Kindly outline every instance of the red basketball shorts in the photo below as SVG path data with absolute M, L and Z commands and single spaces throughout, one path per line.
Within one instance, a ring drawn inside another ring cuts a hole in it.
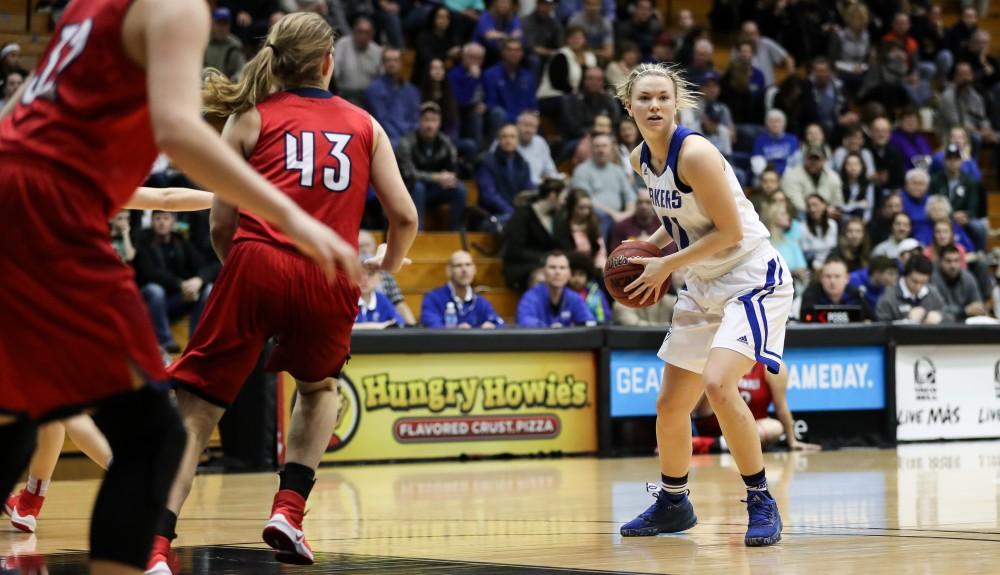
M 28 414 L 39 421 L 69 415 L 88 405 L 133 390 L 145 379 L 163 380 L 167 379 L 149 316 L 130 269 L 111 248 L 103 194 L 76 182 L 72 175 L 18 161 L 0 162 L 0 375 L 0 412 Z
M 234 401 L 244 382 L 252 371 L 267 340 L 274 336 L 275 344 L 267 365 L 269 371 L 286 371 L 300 381 L 313 382 L 337 376 L 348 357 L 351 332 L 357 313 L 360 290 L 341 274 L 331 281 L 326 278 L 318 266 L 301 254 L 263 242 L 241 241 L 234 245 L 215 284 L 194 334 L 184 354 L 169 370 L 181 387 L 217 405 L 225 407 Z

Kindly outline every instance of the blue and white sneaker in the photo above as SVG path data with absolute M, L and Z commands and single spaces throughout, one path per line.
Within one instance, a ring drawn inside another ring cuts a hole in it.
M 746 502 L 749 517 L 748 528 L 745 537 L 745 546 L 767 546 L 777 544 L 781 539 L 782 523 L 776 502 L 772 497 L 760 492 L 749 492 Z
M 686 494 L 679 502 L 672 502 L 668 500 L 668 496 L 658 485 L 647 483 L 647 490 L 656 500 L 652 505 L 637 517 L 620 528 L 621 535 L 626 537 L 639 536 L 653 536 L 663 533 L 674 533 L 684 531 L 696 525 L 697 519 L 690 501 Z

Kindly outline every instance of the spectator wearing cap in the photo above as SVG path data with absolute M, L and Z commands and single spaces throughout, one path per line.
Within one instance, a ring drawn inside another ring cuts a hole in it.
M 700 124 L 701 128 L 700 132 L 728 159 L 732 154 L 732 144 L 733 136 L 728 127 L 723 122 L 724 111 L 723 104 L 717 102 L 706 103 L 702 111 Z
M 351 33 L 342 37 L 335 42 L 335 55 L 334 78 L 340 95 L 354 104 L 365 107 L 365 92 L 382 70 L 382 47 L 373 41 L 374 27 L 370 19 L 362 16 L 355 20 Z
M 243 44 L 236 35 L 231 32 L 232 16 L 231 11 L 224 7 L 213 9 L 210 39 L 204 55 L 203 66 L 217 69 L 234 81 L 238 79 L 246 60 L 243 50 Z
M 953 127 L 949 132 L 949 137 L 947 142 L 943 143 L 942 149 L 933 155 L 930 173 L 935 174 L 943 170 L 944 164 L 944 156 L 948 145 L 955 144 L 960 153 L 962 159 L 961 172 L 978 182 L 982 181 L 982 172 L 977 161 L 972 154 L 972 147 L 967 132 L 962 127 Z M 985 202 L 981 197 L 980 208 L 985 208 Z
M 614 56 L 614 33 L 611 22 L 613 18 L 607 17 L 602 13 L 603 7 L 602 0 L 582 0 L 582 10 L 578 12 L 569 19 L 567 26 L 577 26 L 583 28 L 586 34 L 588 47 L 600 58 L 606 62 L 611 60 Z
M 962 170 L 963 162 L 962 156 L 959 146 L 955 144 L 950 144 L 945 148 L 944 159 L 944 170 L 932 175 L 930 182 L 930 194 L 943 196 L 947 198 L 951 207 L 955 223 L 963 227 L 978 248 L 982 248 L 985 243 L 985 229 L 981 222 L 977 219 L 980 208 L 979 204 L 980 194 L 979 183 Z
M 879 300 L 876 309 L 876 316 L 879 321 L 904 321 L 920 324 L 939 324 L 945 319 L 944 310 L 945 306 L 944 301 L 936 287 L 930 284 L 930 279 L 933 272 L 933 265 L 929 259 L 922 255 L 917 255 L 910 258 L 904 268 L 903 276 L 894 287 L 888 288 Z
M 394 147 L 403 136 L 416 128 L 420 118 L 420 95 L 417 88 L 402 78 L 402 59 L 400 50 L 393 48 L 386 48 L 382 54 L 384 74 L 373 81 L 366 91 L 367 106 L 373 117 L 381 124 Z
M 429 205 L 449 204 L 452 230 L 461 229 L 465 209 L 467 192 L 464 185 L 457 176 L 458 161 L 456 148 L 445 134 L 441 132 L 441 111 L 437 104 L 427 102 L 421 106 L 418 127 L 401 138 L 396 148 L 400 171 L 407 183 L 418 211 L 421 230 L 424 226 L 424 214 Z
M 782 188 L 785 192 L 789 200 L 800 212 L 806 209 L 806 198 L 812 195 L 817 195 L 825 201 L 839 217 L 839 210 L 843 205 L 842 182 L 839 175 L 828 165 L 825 147 L 821 146 L 809 146 L 804 153 L 805 158 L 802 164 L 788 168 L 782 178 Z
M 787 166 L 796 164 L 800 161 L 797 156 L 799 145 L 797 137 L 785 131 L 786 125 L 786 118 L 784 113 L 777 109 L 772 109 L 767 114 L 766 131 L 757 135 L 753 143 L 751 161 L 755 174 L 759 174 L 767 165 L 772 165 L 778 173 L 783 175 Z M 799 210 L 804 203 L 804 195 L 801 203 L 795 203 Z
M 461 329 L 477 328 L 492 329 L 502 326 L 504 322 L 497 314 L 488 300 L 477 295 L 473 287 L 477 270 L 471 255 L 465 251 L 459 250 L 452 253 L 448 261 L 446 274 L 448 279 L 447 284 L 425 293 L 421 306 L 420 324 L 426 327 L 455 327 Z M 447 313 L 449 303 L 453 305 L 456 316 L 455 326 L 447 326 Z

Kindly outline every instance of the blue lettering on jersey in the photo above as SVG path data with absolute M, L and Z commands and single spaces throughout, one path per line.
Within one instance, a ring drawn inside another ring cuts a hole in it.
M 679 209 L 682 205 L 682 194 L 677 190 L 672 190 L 649 188 L 649 195 L 654 206 L 666 209 Z

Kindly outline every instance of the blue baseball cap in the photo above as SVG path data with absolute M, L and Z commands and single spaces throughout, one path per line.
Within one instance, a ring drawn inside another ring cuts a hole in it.
M 212 17 L 213 21 L 231 21 L 232 14 L 229 8 L 223 7 L 217 7 L 212 12 Z

